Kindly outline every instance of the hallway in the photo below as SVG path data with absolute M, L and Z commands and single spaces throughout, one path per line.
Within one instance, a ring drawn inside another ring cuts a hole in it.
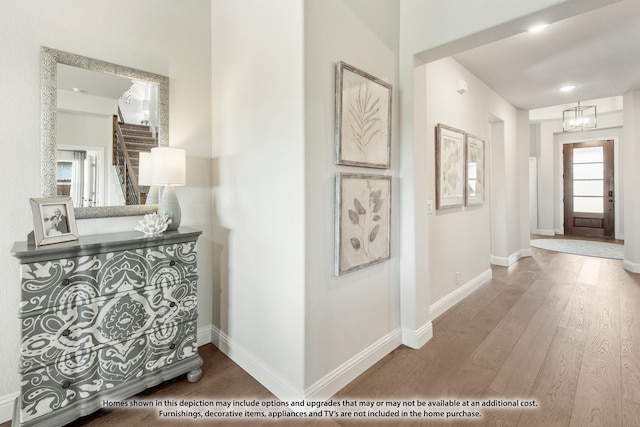
M 536 400 L 537 409 L 481 408 L 482 419 L 473 421 L 420 420 L 416 419 L 377 421 L 375 425 L 421 425 L 588 426 L 633 426 L 640 417 L 640 277 L 622 270 L 620 261 L 556 253 L 533 248 L 533 257 L 525 258 L 508 268 L 493 266 L 493 279 L 470 296 L 434 321 L 434 338 L 422 348 L 416 351 L 402 345 L 340 391 L 332 400 L 437 400 L 442 399 L 471 400 L 504 399 Z M 199 349 L 205 361 L 203 378 L 197 384 L 189 384 L 183 377 L 167 382 L 140 395 L 138 399 L 201 399 L 220 400 L 243 399 L 271 400 L 275 397 L 211 344 Z M 203 425 L 203 421 L 195 421 L 185 418 L 162 421 L 157 418 L 157 409 L 111 409 L 105 410 L 71 424 L 75 426 L 185 425 Z M 258 426 L 262 425 L 321 426 L 371 426 L 372 418 L 345 418 L 274 421 L 246 419 L 242 420 L 217 419 L 204 421 L 208 425 Z

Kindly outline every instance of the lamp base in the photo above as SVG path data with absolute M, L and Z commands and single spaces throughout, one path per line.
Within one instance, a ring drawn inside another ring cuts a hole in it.
M 145 204 L 149 205 L 152 204 L 158 204 L 159 202 L 159 192 L 160 194 L 159 187 L 156 185 L 151 185 L 149 188 L 149 192 L 148 192 Z
M 166 215 L 173 221 L 167 226 L 167 231 L 172 230 L 177 230 L 181 221 L 181 211 L 174 187 L 170 185 L 166 185 L 159 202 L 158 210 L 158 214 L 162 215 Z

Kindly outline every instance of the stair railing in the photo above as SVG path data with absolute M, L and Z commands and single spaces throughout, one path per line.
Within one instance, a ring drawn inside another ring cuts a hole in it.
M 131 163 L 130 157 L 125 145 L 124 138 L 117 115 L 113 115 L 113 127 L 114 131 L 113 140 L 113 165 L 115 166 L 120 184 L 124 195 L 126 205 L 135 205 L 140 204 L 140 190 L 137 178 Z

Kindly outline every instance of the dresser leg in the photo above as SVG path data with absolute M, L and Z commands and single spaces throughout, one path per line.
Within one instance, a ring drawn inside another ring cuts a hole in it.
M 194 383 L 198 381 L 201 377 L 202 371 L 203 370 L 199 368 L 188 372 L 187 374 L 187 378 L 189 382 Z

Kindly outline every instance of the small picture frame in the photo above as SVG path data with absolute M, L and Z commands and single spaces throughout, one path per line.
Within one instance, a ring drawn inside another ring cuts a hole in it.
M 466 133 L 465 161 L 466 171 L 466 179 L 465 202 L 466 206 L 480 205 L 484 202 L 485 182 L 484 141 L 479 138 Z
M 463 206 L 465 199 L 464 165 L 465 151 L 465 132 L 449 126 L 438 124 L 436 128 L 436 208 L 439 209 Z
M 340 165 L 347 165 L 386 169 L 390 168 L 392 103 L 392 85 L 382 80 L 339 60 L 336 66 L 335 113 L 335 129 L 336 163 Z
M 70 197 L 57 197 L 53 198 L 32 198 L 30 199 L 33 216 L 34 228 L 34 242 L 36 246 L 39 246 L 63 242 L 77 240 L 78 236 L 77 228 L 72 200 Z
M 391 203 L 391 176 L 339 173 L 336 180 L 336 229 L 335 274 L 338 276 L 388 260 L 390 255 Z

